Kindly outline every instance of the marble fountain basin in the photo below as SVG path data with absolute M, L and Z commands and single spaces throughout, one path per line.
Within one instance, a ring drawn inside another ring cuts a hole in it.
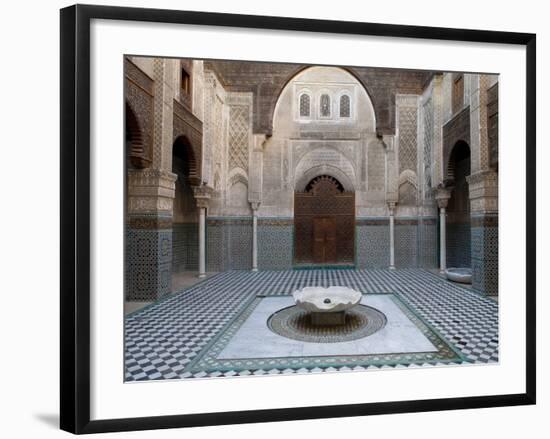
M 345 312 L 359 304 L 363 295 L 359 292 L 350 288 L 339 286 L 326 287 L 306 287 L 293 293 L 293 297 L 297 306 L 303 309 L 311 315 L 311 323 L 318 326 L 331 325 L 341 325 L 345 324 Z
M 448 268 L 445 272 L 447 279 L 456 282 L 466 284 L 472 284 L 472 270 L 469 268 Z

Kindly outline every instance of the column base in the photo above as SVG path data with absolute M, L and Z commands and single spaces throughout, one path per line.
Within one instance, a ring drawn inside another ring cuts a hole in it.
M 258 268 L 252 268 L 251 271 L 254 272 L 258 272 Z
M 396 270 L 396 267 L 394 266 L 389 266 L 389 269 L 392 270 Z
M 206 276 L 206 274 L 204 273 L 200 273 L 198 276 L 198 278 L 205 278 Z

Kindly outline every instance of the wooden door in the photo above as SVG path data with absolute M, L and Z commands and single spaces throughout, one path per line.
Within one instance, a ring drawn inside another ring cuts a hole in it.
M 335 263 L 336 261 L 337 248 L 336 243 L 336 223 L 335 218 L 327 217 L 313 218 L 313 263 Z
M 295 192 L 295 263 L 300 264 L 328 264 L 353 263 L 354 253 L 354 192 L 344 192 L 337 181 L 330 177 L 322 176 L 313 180 L 305 192 Z
M 325 234 L 325 258 L 324 263 L 333 263 L 337 262 L 337 256 L 336 233 L 336 220 L 333 216 L 329 218 L 325 218 L 324 224 Z
M 313 225 L 313 262 L 316 263 L 323 263 L 325 258 L 325 218 L 313 218 Z

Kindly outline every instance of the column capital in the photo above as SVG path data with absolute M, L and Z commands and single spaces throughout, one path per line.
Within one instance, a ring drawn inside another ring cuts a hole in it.
M 440 209 L 445 208 L 446 208 L 448 204 L 448 200 L 450 199 L 451 195 L 451 188 L 441 187 L 435 189 L 435 198 Z
M 212 187 L 205 185 L 195 186 L 192 187 L 194 195 L 197 205 L 197 207 L 202 208 L 207 208 L 213 191 Z
M 393 214 L 397 203 L 394 201 L 388 201 L 387 204 L 390 211 L 390 214 Z
M 250 201 L 250 204 L 251 208 L 255 214 L 257 212 L 259 208 L 261 203 L 258 201 Z

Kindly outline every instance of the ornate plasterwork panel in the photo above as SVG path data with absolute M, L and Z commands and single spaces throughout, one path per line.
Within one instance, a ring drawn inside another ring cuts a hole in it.
M 416 205 L 417 201 L 417 180 L 416 173 L 409 169 L 402 171 L 399 177 L 398 189 L 399 195 L 399 205 Z
M 228 146 L 228 172 L 235 168 L 241 168 L 248 176 L 249 162 L 249 155 L 252 133 L 252 95 L 249 93 L 228 93 L 227 97 L 229 106 Z
M 322 146 L 311 150 L 302 156 L 302 158 L 298 161 L 294 170 L 294 180 L 296 183 L 296 190 L 303 190 L 299 187 L 306 180 L 310 180 L 316 176 L 325 174 L 333 177 L 340 181 L 348 191 L 355 190 L 356 180 L 356 171 L 354 166 L 350 160 L 338 149 L 326 146 Z
M 247 106 L 231 106 L 230 111 L 229 140 L 229 165 L 230 169 L 238 167 L 248 171 L 248 150 L 249 128 L 249 110 Z
M 487 91 L 487 131 L 488 143 L 489 165 L 493 170 L 498 170 L 498 115 L 499 111 L 498 106 L 498 82 L 495 82 Z
M 399 158 L 399 171 L 402 172 L 407 169 L 412 170 L 416 172 L 417 168 L 417 146 L 418 124 L 417 116 L 418 112 L 418 96 L 414 95 L 396 95 L 397 117 L 398 144 Z
M 470 175 L 466 178 L 469 186 L 470 208 L 472 213 L 498 213 L 498 174 L 493 171 L 484 171 Z
M 432 97 L 430 96 L 423 105 L 423 141 L 424 139 L 423 151 L 424 187 L 425 198 L 431 197 L 432 177 L 432 157 L 434 142 L 434 106 Z
M 204 153 L 203 180 L 214 186 L 216 190 L 220 190 L 220 185 L 223 168 L 224 155 L 225 150 L 224 145 L 225 140 L 224 133 L 224 129 L 228 126 L 224 116 L 224 105 L 226 93 L 213 73 L 209 71 L 205 72 L 204 105 Z M 218 182 L 215 181 L 218 174 Z
M 380 140 L 373 140 L 368 144 L 367 155 L 367 186 L 369 191 L 383 191 L 385 188 L 385 150 L 383 144 Z
M 128 170 L 128 204 L 127 206 L 129 215 L 140 213 L 154 213 L 163 212 L 171 214 L 172 210 L 175 187 L 176 175 L 172 173 L 160 170 L 152 169 L 144 170 Z

